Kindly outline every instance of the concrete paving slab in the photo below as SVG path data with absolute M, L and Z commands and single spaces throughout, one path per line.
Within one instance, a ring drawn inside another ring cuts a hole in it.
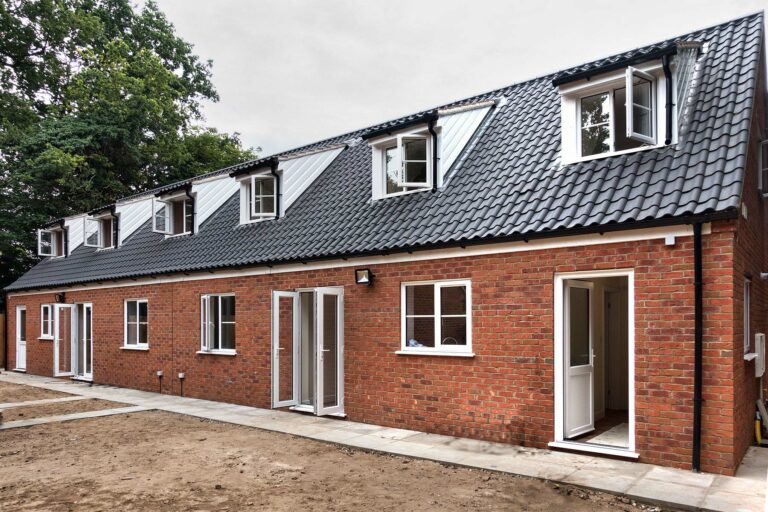
M 401 440 L 419 434 L 419 432 L 411 430 L 391 428 L 387 428 L 382 430 L 372 432 L 372 436 L 373 435 L 387 439 L 397 440 Z
M 564 482 L 595 490 L 624 494 L 637 482 L 640 477 L 636 476 L 620 474 L 615 474 L 607 478 L 604 470 L 585 468 L 580 468 L 563 478 Z
M 21 407 L 43 405 L 55 403 L 68 402 L 89 399 L 87 396 L 81 396 L 73 396 L 35 400 L 19 402 L 9 402 L 0 404 L 0 410 Z
M 758 496 L 738 494 L 722 491 L 710 491 L 703 500 L 702 507 L 706 510 L 711 510 L 735 512 L 753 512 L 763 510 L 765 499 Z
M 711 486 L 715 478 L 714 474 L 686 472 L 682 473 L 674 469 L 656 466 L 646 473 L 645 478 L 665 482 L 672 482 L 679 484 L 707 489 Z
M 626 491 L 626 495 L 632 498 L 651 501 L 665 506 L 676 507 L 678 508 L 683 507 L 695 510 L 701 507 L 707 492 L 706 488 L 675 483 L 672 481 L 665 481 L 642 478 Z

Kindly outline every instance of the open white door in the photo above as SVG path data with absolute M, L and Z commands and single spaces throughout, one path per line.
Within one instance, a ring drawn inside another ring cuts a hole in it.
M 299 318 L 299 292 L 274 291 L 272 298 L 272 407 L 276 408 L 297 405 L 299 392 Z
M 16 357 L 15 370 L 26 371 L 26 306 L 17 306 L 16 311 Z
M 572 438 L 594 430 L 594 388 L 593 311 L 593 283 L 574 280 L 566 280 L 565 284 L 564 303 L 564 328 L 565 408 L 565 438 Z
M 317 356 L 316 388 L 317 392 L 316 415 L 343 414 L 344 409 L 343 404 L 344 373 L 343 356 L 343 288 L 316 288 Z
M 76 338 L 76 320 L 74 317 L 74 307 L 70 304 L 56 304 L 54 307 L 54 342 L 53 346 L 54 354 L 54 376 L 68 376 L 73 375 L 73 369 L 76 363 L 76 348 L 74 342 Z

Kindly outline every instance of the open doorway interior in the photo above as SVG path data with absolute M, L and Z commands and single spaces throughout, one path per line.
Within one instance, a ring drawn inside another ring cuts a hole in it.
M 564 348 L 565 426 L 564 439 L 569 441 L 616 449 L 630 449 L 630 398 L 629 367 L 631 356 L 629 352 L 629 295 L 628 278 L 624 276 L 606 277 L 564 280 Z

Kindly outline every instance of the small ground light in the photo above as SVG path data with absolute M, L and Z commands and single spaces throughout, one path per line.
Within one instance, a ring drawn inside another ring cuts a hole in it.
M 355 280 L 356 284 L 361 284 L 371 286 L 374 276 L 370 270 L 371 269 L 356 269 L 355 272 Z

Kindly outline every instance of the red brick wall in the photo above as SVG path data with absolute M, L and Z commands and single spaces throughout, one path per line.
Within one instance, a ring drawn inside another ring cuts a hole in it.
M 270 367 L 271 291 L 320 286 L 343 286 L 345 291 L 345 406 L 349 419 L 397 427 L 540 447 L 553 440 L 554 416 L 553 282 L 555 272 L 626 268 L 635 269 L 636 391 L 637 448 L 642 461 L 687 468 L 691 460 L 693 359 L 693 238 L 680 236 L 672 247 L 659 240 L 372 266 L 377 279 L 372 287 L 353 285 L 353 268 L 336 269 L 67 292 L 67 302 L 91 301 L 94 315 L 94 382 L 157 391 L 161 387 L 155 371 L 164 370 L 163 393 L 180 393 L 177 372 L 185 371 L 184 395 L 266 407 L 270 407 Z M 745 435 L 734 421 L 733 346 L 735 336 L 733 294 L 733 231 L 725 222 L 704 237 L 705 287 L 705 341 L 704 470 L 731 474 L 739 457 Z M 400 346 L 400 282 L 458 278 L 472 280 L 474 358 L 395 355 Z M 235 292 L 237 317 L 237 356 L 197 355 L 200 345 L 200 294 Z M 51 376 L 51 342 L 39 341 L 39 304 L 53 301 L 52 294 L 10 297 L 9 312 L 19 303 L 28 306 L 28 372 Z M 123 350 L 123 300 L 131 298 L 149 299 L 149 350 L 145 352 Z M 11 367 L 16 358 L 13 348 L 10 353 Z

